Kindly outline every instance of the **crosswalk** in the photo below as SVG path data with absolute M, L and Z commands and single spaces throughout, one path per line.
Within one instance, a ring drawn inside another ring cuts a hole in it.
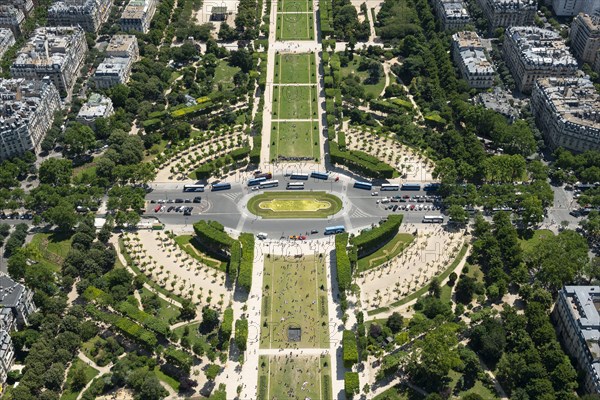
M 372 217 L 372 215 L 368 213 L 363 211 L 360 209 L 354 206 L 350 212 L 350 216 L 353 218 L 367 218 Z
M 243 195 L 240 193 L 224 193 L 221 195 L 231 200 L 236 203 L 237 203 L 238 199 Z

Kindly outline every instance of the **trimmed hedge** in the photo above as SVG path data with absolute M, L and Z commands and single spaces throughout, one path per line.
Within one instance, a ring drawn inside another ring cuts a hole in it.
M 261 136 L 254 136 L 253 139 L 253 147 L 249 154 L 250 162 L 251 163 L 255 164 L 259 164 L 260 162 L 260 158 L 262 141 Z
M 84 299 L 88 302 L 95 302 L 101 305 L 108 305 L 113 303 L 113 298 L 107 293 L 100 289 L 93 286 L 88 286 L 82 295 Z
M 164 336 L 167 336 L 169 333 L 169 326 L 168 321 L 164 321 L 138 309 L 138 308 L 131 304 L 125 301 L 123 301 L 116 306 L 116 310 L 122 313 L 133 320 L 139 323 L 146 328 L 151 330 Z
M 240 351 L 245 351 L 247 347 L 248 329 L 248 319 L 240 319 L 236 320 L 235 327 L 235 341 L 236 345 Z
M 249 233 L 242 233 L 240 236 L 239 241 L 242 247 L 241 252 L 241 261 L 239 265 L 238 285 L 249 292 L 252 284 L 252 276 L 254 256 L 254 251 L 255 239 L 253 235 Z
M 372 156 L 360 151 L 342 151 L 336 141 L 330 141 L 330 156 L 332 164 L 337 164 L 344 165 L 366 176 L 376 178 L 392 178 L 394 173 L 394 168 Z
M 233 309 L 229 307 L 224 311 L 223 320 L 220 326 L 218 334 L 220 343 L 224 343 L 228 342 L 231 336 L 233 329 Z
M 346 368 L 352 368 L 353 365 L 358 362 L 358 350 L 356 337 L 353 331 L 348 330 L 344 330 L 342 343 L 343 347 L 343 363 Z
M 248 146 L 231 151 L 229 154 L 233 159 L 237 161 L 245 158 L 250 155 L 251 150 Z
M 234 241 L 230 248 L 230 259 L 227 272 L 231 275 L 233 280 L 237 276 L 241 260 L 242 254 L 241 245 L 239 241 Z
M 359 392 L 359 386 L 360 386 L 358 373 L 354 372 L 346 372 L 344 378 L 344 388 L 346 395 L 346 399 L 350 399 Z
M 187 353 L 172 346 L 168 346 L 164 353 L 165 358 L 170 362 L 183 370 L 187 374 L 189 374 L 193 361 L 192 356 Z
M 336 263 L 337 269 L 337 279 L 339 290 L 343 292 L 350 288 L 352 278 L 352 274 L 350 260 L 346 249 L 348 242 L 348 233 L 336 235 L 335 240 Z
M 398 231 L 403 219 L 403 215 L 392 214 L 387 217 L 387 221 L 383 222 L 381 225 L 368 231 L 364 232 L 350 240 L 350 243 L 357 248 L 358 258 L 362 258 L 374 252 L 383 246 L 397 235 Z
M 92 305 L 87 305 L 86 310 L 92 317 L 115 327 L 124 335 L 149 349 L 154 350 L 158 342 L 156 335 L 152 332 L 144 328 L 127 318 L 118 316 L 114 314 L 101 311 Z
M 206 221 L 202 220 L 192 225 L 200 243 L 210 248 L 215 248 L 221 250 L 225 250 L 229 251 L 235 240 L 230 237 L 224 230 L 223 226 L 213 221 Z
M 333 35 L 334 30 L 333 29 L 333 21 L 332 6 L 332 2 L 327 0 L 319 0 L 319 4 L 320 22 L 322 36 L 325 37 Z

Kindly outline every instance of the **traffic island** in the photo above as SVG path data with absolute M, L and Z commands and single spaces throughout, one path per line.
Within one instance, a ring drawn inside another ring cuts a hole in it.
M 295 218 L 299 219 L 314 218 L 326 218 L 339 212 L 342 208 L 342 200 L 335 196 L 324 192 L 308 192 L 304 193 L 294 192 L 267 192 L 252 197 L 248 202 L 247 207 L 248 211 L 258 216 L 265 218 Z

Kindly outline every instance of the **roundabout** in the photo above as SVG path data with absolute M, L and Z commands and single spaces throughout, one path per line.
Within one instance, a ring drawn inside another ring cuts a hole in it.
M 342 208 L 342 200 L 336 196 L 325 192 L 311 192 L 307 193 L 289 192 L 268 192 L 254 196 L 248 201 L 247 208 L 252 214 L 265 218 L 284 218 L 291 219 L 296 218 L 300 219 L 313 218 L 326 218 L 339 212 Z

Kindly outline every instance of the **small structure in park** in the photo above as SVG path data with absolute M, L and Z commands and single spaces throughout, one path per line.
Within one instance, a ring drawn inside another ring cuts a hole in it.
M 225 21 L 227 18 L 228 13 L 227 10 L 227 6 L 213 6 L 211 10 L 211 14 L 210 19 L 212 21 Z
M 301 333 L 301 328 L 299 327 L 289 327 L 288 330 L 288 341 L 291 342 L 300 342 L 302 334 Z

